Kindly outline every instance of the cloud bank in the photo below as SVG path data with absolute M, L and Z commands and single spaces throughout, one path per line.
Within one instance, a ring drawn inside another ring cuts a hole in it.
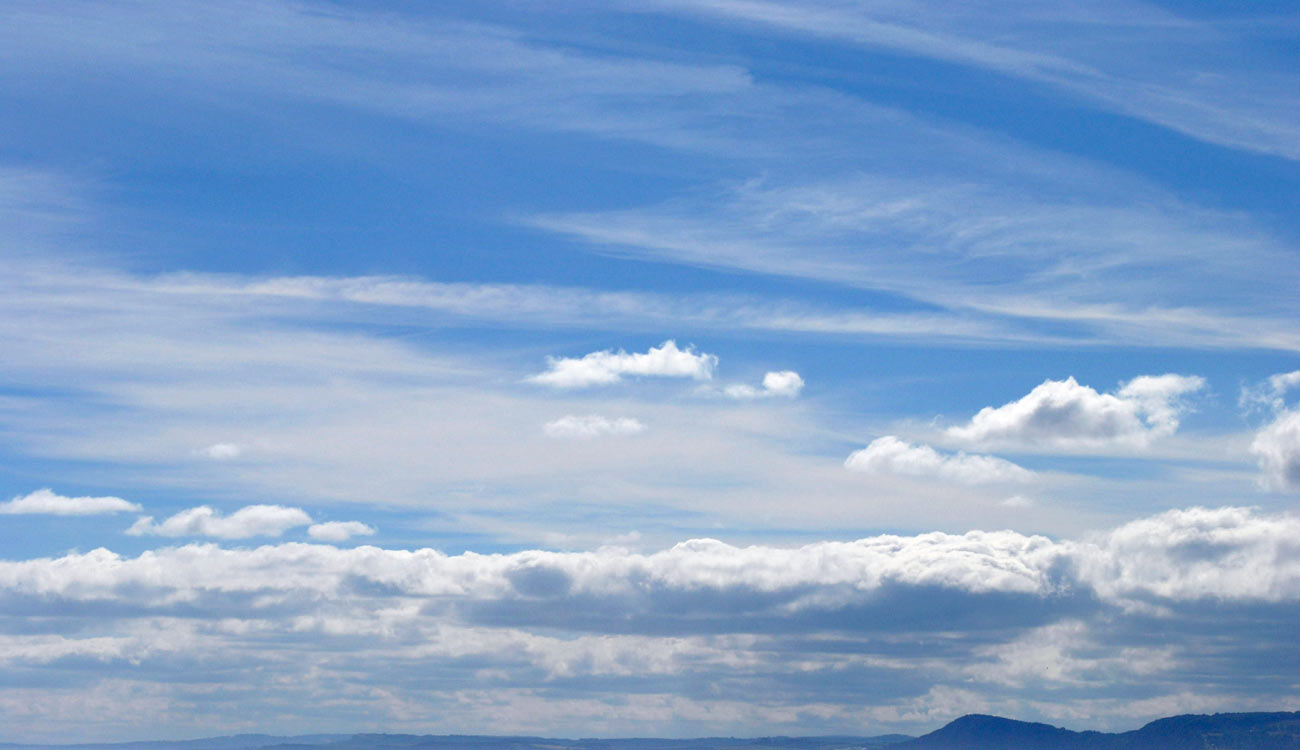
M 1259 667 L 1262 654 L 1273 663 L 1300 655 L 1290 632 L 1300 603 L 1300 518 L 1231 507 L 1176 509 L 1092 537 L 1059 540 L 1007 531 L 876 536 L 787 547 L 694 539 L 650 554 L 609 547 L 586 551 L 486 554 L 287 543 L 229 550 L 213 543 L 193 543 L 126 556 L 104 549 L 0 564 L 0 673 L 16 678 L 35 668 L 59 674 L 63 685 L 112 685 L 118 706 L 153 700 L 155 709 L 214 723 L 297 705 L 329 707 L 296 715 L 303 722 L 358 722 L 362 716 L 389 727 L 461 728 L 506 715 L 514 727 L 653 729 L 701 710 L 700 721 L 743 727 L 913 728 L 977 709 L 1044 717 L 1057 710 L 1104 723 L 1170 713 L 1168 705 L 1247 706 L 1286 699 L 1290 686 Z M 29 723 L 59 715 L 69 705 L 47 688 L 0 687 L 0 704 L 32 706 L 18 720 Z M 1097 699 L 1119 689 L 1126 699 Z M 18 625 L 40 620 L 39 633 Z

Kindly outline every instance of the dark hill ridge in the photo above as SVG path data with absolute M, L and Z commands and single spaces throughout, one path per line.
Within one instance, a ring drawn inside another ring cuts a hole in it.
M 1185 715 L 1156 720 L 1139 729 L 1123 733 L 1077 732 L 1039 723 L 1032 723 L 985 715 L 964 716 L 929 734 L 894 745 L 890 750 L 1300 750 L 1300 712 L 1274 712 L 1270 713 L 1229 713 L 1209 715 Z
M 899 735 L 864 737 L 845 736 L 677 739 L 630 738 L 616 739 L 566 739 L 514 736 L 373 734 L 282 736 L 250 735 L 172 742 L 87 743 L 76 745 L 29 745 L 0 743 L 0 750 L 877 750 L 883 748 L 890 750 L 1300 750 L 1300 712 L 1273 712 L 1175 716 L 1154 721 L 1139 729 L 1122 733 L 1078 732 L 1043 724 L 983 715 L 966 715 L 933 732 L 916 738 Z

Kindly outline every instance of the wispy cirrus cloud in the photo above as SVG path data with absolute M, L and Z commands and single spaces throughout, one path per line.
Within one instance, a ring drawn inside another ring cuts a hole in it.
M 1228 26 L 1180 15 L 1173 10 L 1147 3 L 1120 4 L 1099 0 L 1064 7 L 1030 2 L 1011 7 L 977 2 L 957 9 L 936 3 L 850 7 L 830 2 L 791 3 L 774 0 L 716 0 L 686 3 L 666 0 L 657 4 L 668 11 L 763 27 L 783 33 L 805 35 L 987 70 L 1054 88 L 1068 97 L 1101 109 L 1144 120 L 1214 144 L 1295 159 L 1300 158 L 1300 130 L 1295 124 L 1300 105 L 1295 75 L 1277 75 L 1259 48 L 1259 42 L 1273 35 L 1276 17 L 1238 17 Z M 1105 52 L 1086 41 L 1102 27 L 1111 31 Z M 1189 65 L 1215 70 L 1215 75 L 1186 75 Z
M 885 291 L 947 314 L 1012 328 L 1021 335 L 1053 337 L 1078 344 L 1114 343 L 1221 348 L 1249 345 L 1286 350 L 1300 349 L 1284 291 L 1299 283 L 1293 249 L 1237 216 L 1192 206 L 1130 176 L 1096 169 L 1052 155 L 1023 152 L 1006 156 L 1005 174 L 975 173 L 961 166 L 954 149 L 954 165 L 936 169 L 929 180 L 865 173 L 809 183 L 759 179 L 720 189 L 715 195 L 628 209 L 533 216 L 531 226 L 581 239 L 600 253 L 818 281 L 845 287 Z M 1076 177 L 1069 200 L 1058 199 L 1067 189 L 1056 176 L 1042 172 L 1045 163 Z M 1207 276 L 1222 279 L 1214 291 L 1202 284 Z M 1117 203 L 1115 195 L 1132 195 L 1132 201 Z

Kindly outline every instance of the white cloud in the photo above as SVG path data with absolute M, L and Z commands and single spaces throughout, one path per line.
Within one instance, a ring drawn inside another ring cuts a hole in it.
M 216 443 L 198 451 L 199 454 L 208 458 L 215 460 L 227 460 L 236 458 L 243 454 L 244 450 L 242 446 L 232 443 Z
M 1242 507 L 1198 508 L 1174 510 L 1125 524 L 1094 541 L 1071 544 L 1071 552 L 1080 580 L 1106 600 L 1169 601 L 1221 600 L 1300 601 L 1300 553 L 1294 541 L 1300 537 L 1300 519 L 1292 515 L 1264 515 Z
M 102 549 L 45 559 L 0 562 L 0 598 L 12 612 L 42 617 L 42 631 L 0 634 L 0 667 L 57 666 L 61 676 L 95 686 L 120 678 L 191 697 L 175 710 L 196 709 L 212 720 L 283 708 L 271 702 L 315 696 L 333 713 L 425 722 L 430 715 L 462 717 L 464 693 L 428 690 L 427 674 L 483 685 L 484 717 L 503 706 L 501 694 L 535 694 L 524 722 L 618 696 L 619 722 L 629 701 L 681 697 L 660 691 L 667 680 L 724 682 L 742 694 L 763 696 L 795 726 L 807 726 L 806 701 L 833 715 L 905 722 L 917 693 L 944 693 L 950 685 L 999 687 L 981 696 L 1032 708 L 1045 689 L 1086 686 L 1159 696 L 1184 689 L 1187 673 L 1196 673 L 1209 694 L 1241 689 L 1282 702 L 1290 687 L 1257 672 L 1260 654 L 1289 659 L 1296 653 L 1288 626 L 1300 601 L 1300 519 L 1239 508 L 1192 508 L 1141 519 L 1086 540 L 1055 540 L 1007 531 L 873 536 L 851 542 L 741 546 L 699 538 L 648 554 L 608 547 L 575 552 L 443 553 L 430 549 L 347 548 L 294 542 L 230 549 L 211 543 L 192 543 L 126 556 Z M 0 707 L 46 705 L 10 688 L 0 691 Z M 209 691 L 213 674 L 239 678 L 246 692 Z M 681 718 L 675 702 L 647 720 L 651 730 Z M 787 700 L 777 687 L 793 678 L 805 681 Z M 1160 644 L 1150 643 L 1151 614 L 1159 615 Z M 375 690 L 339 691 L 361 679 L 374 682 Z M 86 611 L 96 612 L 94 633 L 85 632 Z M 839 689 L 848 680 L 864 691 Z
M 226 518 L 207 506 L 201 506 L 182 511 L 157 524 L 148 516 L 139 519 L 125 532 L 131 535 L 152 535 L 173 537 L 188 536 L 203 536 L 230 539 L 239 539 L 257 536 L 279 536 L 288 529 L 311 524 L 311 517 L 302 509 L 273 505 L 252 505 L 240 509 Z
M 359 521 L 330 521 L 311 525 L 306 532 L 310 537 L 324 541 L 335 542 L 345 541 L 354 536 L 367 536 L 374 535 L 377 531 L 372 527 Z
M 878 438 L 863 449 L 853 452 L 845 461 L 846 468 L 855 471 L 874 474 L 887 473 L 921 477 L 932 477 L 967 484 L 979 484 L 999 482 L 1024 482 L 1033 478 L 1033 473 L 1011 462 L 992 456 L 972 455 L 961 452 L 954 454 L 943 454 L 926 445 L 914 445 L 891 435 Z
M 1277 412 L 1285 408 L 1285 395 L 1287 391 L 1300 385 L 1300 370 L 1284 373 L 1274 374 L 1258 385 L 1254 387 L 1243 388 L 1240 399 L 1240 405 L 1248 410 L 1265 409 Z
M 667 340 L 657 348 L 652 347 L 645 353 L 627 353 L 622 350 L 615 352 L 608 350 L 590 353 L 581 358 L 548 358 L 548 371 L 530 377 L 528 381 L 559 388 L 576 388 L 617 383 L 625 376 L 666 377 L 687 377 L 699 380 L 711 380 L 718 358 L 710 354 L 696 353 L 693 348 L 679 349 L 674 340 Z
M 598 415 L 581 416 L 567 415 L 559 419 L 546 423 L 543 427 L 544 434 L 552 438 L 573 438 L 588 439 L 604 436 L 624 436 L 638 434 L 646 430 L 645 425 L 635 418 L 621 417 L 611 419 Z
M 1288 409 L 1285 397 L 1288 391 L 1300 385 L 1300 370 L 1272 375 L 1256 387 L 1243 388 L 1240 401 L 1241 406 L 1249 411 L 1265 410 L 1272 413 L 1273 419 L 1256 433 L 1249 450 L 1257 457 L 1262 473 L 1259 484 L 1265 489 L 1283 491 L 1300 491 L 1300 406 Z
M 1100 393 L 1070 377 L 1062 381 L 1046 380 L 1019 400 L 997 407 L 984 407 L 966 425 L 952 427 L 945 431 L 949 437 L 969 444 L 1088 449 L 1115 447 L 1143 448 L 1156 438 L 1173 434 L 1179 425 L 1179 416 L 1185 408 L 1178 398 L 1204 387 L 1202 377 L 1167 374 L 1158 376 L 1140 376 L 1125 384 L 1114 394 Z
M 140 512 L 141 506 L 117 497 L 108 496 L 96 497 L 89 496 L 69 497 L 58 495 L 48 488 L 43 488 L 23 496 L 19 496 L 6 503 L 0 503 L 0 514 L 90 515 L 123 512 Z
M 1257 458 L 1264 475 L 1261 481 L 1264 487 L 1275 490 L 1300 491 L 1300 408 L 1282 411 L 1276 418 L 1257 433 L 1249 449 Z
M 805 385 L 804 381 L 797 372 L 789 370 L 767 372 L 763 379 L 761 389 L 745 384 L 735 384 L 726 387 L 722 392 L 727 396 L 738 399 L 751 399 L 775 396 L 793 398 L 799 395 Z
M 288 542 L 249 549 L 224 549 L 212 543 L 193 543 L 126 558 L 103 549 L 51 559 L 0 562 L 0 591 L 82 600 L 144 597 L 139 601 L 186 601 L 201 593 L 262 591 L 343 593 L 360 578 L 391 591 L 393 596 L 444 597 L 447 601 L 556 600 L 570 597 L 607 599 L 611 606 L 651 616 L 655 597 L 713 592 L 696 600 L 679 598 L 678 603 L 721 618 L 747 616 L 755 606 L 786 617 L 802 610 L 834 610 L 855 603 L 864 606 L 881 587 L 944 588 L 976 595 L 1000 592 L 1051 597 L 1082 586 L 1111 603 L 1137 599 L 1300 602 L 1300 557 L 1293 541 L 1300 537 L 1300 518 L 1286 514 L 1262 514 L 1247 507 L 1179 509 L 1128 523 L 1092 539 L 1059 541 L 1008 531 L 872 536 L 849 542 L 825 541 L 797 547 L 736 546 L 712 539 L 693 539 L 654 553 L 639 553 L 612 546 L 584 552 L 526 551 L 508 554 L 444 554 L 433 549 L 390 550 L 374 547 L 344 548 Z M 749 610 L 728 612 L 716 595 L 722 592 L 744 592 Z M 599 612 L 585 611 L 565 615 L 583 618 Z M 520 610 L 515 615 L 527 619 L 534 614 Z

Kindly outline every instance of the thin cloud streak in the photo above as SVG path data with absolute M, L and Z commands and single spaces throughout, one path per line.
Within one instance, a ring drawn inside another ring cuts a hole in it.
M 1252 25 L 1216 26 L 1182 17 L 1155 5 L 1090 2 L 1068 8 L 1050 4 L 973 4 L 956 9 L 931 3 L 850 8 L 820 2 L 795 4 L 762 0 L 715 0 L 687 3 L 664 0 L 658 4 L 670 11 L 760 25 L 788 33 L 814 36 L 979 68 L 1054 87 L 1093 106 L 1146 121 L 1213 144 L 1300 160 L 1300 129 L 1295 125 L 1300 107 L 1300 81 L 1294 76 L 1260 76 L 1261 57 L 1252 47 Z M 1099 28 L 1116 29 L 1102 53 L 1082 42 Z M 1192 55 L 1202 66 L 1215 68 L 1216 75 L 1186 76 L 1188 61 L 1179 55 Z M 1260 19 L 1253 30 L 1266 30 L 1271 19 Z

